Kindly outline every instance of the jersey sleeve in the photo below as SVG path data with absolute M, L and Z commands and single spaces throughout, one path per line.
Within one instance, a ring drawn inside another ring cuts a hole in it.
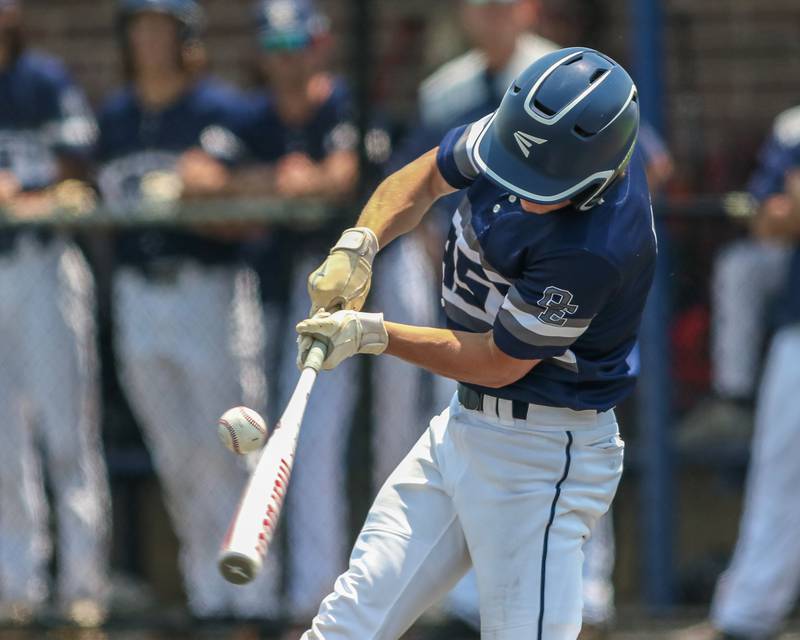
M 509 290 L 496 317 L 493 329 L 494 342 L 503 352 L 515 358 L 530 360 L 562 356 L 573 343 L 585 333 L 594 318 L 612 296 L 620 284 L 619 271 L 606 260 L 587 251 L 576 251 L 536 260 L 526 267 L 522 277 L 516 280 Z
M 491 114 L 473 123 L 457 127 L 449 131 L 441 141 L 437 154 L 437 165 L 444 179 L 453 187 L 457 189 L 463 189 L 468 187 L 479 177 L 479 172 L 472 158 L 473 150 L 479 135 L 491 117 Z
M 758 159 L 757 167 L 748 184 L 748 190 L 757 201 L 761 202 L 773 195 L 783 192 L 785 175 L 790 168 L 800 166 L 800 111 L 792 110 L 778 117 L 770 136 L 761 148 Z

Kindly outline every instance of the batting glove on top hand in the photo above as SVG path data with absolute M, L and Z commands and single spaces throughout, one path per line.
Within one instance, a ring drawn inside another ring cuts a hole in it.
M 383 313 L 374 314 L 345 310 L 334 313 L 320 312 L 313 317 L 297 324 L 296 329 L 299 334 L 297 365 L 302 369 L 314 340 L 319 339 L 327 345 L 327 354 L 322 369 L 329 370 L 334 368 L 347 358 L 360 353 L 377 355 L 383 353 L 388 343 L 388 335 L 383 322 Z
M 373 260 L 379 248 L 377 237 L 371 229 L 364 227 L 359 227 L 346 230 L 331 251 L 328 257 L 317 270 L 311 273 L 308 279 L 308 292 L 312 302 L 310 316 L 316 314 L 319 310 L 339 308 L 359 311 L 363 306 L 370 288 Z

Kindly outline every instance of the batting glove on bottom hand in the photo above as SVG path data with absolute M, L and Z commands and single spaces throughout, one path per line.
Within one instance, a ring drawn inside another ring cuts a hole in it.
M 327 354 L 322 369 L 329 370 L 334 368 L 347 358 L 360 353 L 377 355 L 383 353 L 388 344 L 388 335 L 383 322 L 383 313 L 375 314 L 344 310 L 333 313 L 319 312 L 313 317 L 297 324 L 296 329 L 300 335 L 298 339 L 298 367 L 302 369 L 314 340 L 318 339 L 327 345 Z

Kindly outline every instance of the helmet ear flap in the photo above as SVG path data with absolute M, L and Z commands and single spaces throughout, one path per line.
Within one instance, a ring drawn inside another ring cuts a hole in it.
M 633 142 L 622 163 L 613 174 L 612 174 L 597 187 L 596 185 L 591 186 L 572 198 L 572 202 L 574 207 L 581 211 L 587 211 L 603 202 L 603 194 L 621 177 L 626 173 L 629 164 L 635 147 L 635 142 Z

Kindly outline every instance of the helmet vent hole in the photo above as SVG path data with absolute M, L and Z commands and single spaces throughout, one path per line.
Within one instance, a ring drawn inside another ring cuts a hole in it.
M 576 63 L 581 61 L 583 58 L 583 54 L 581 54 L 563 64 L 563 66 L 568 66 Z
M 597 69 L 591 76 L 589 82 L 591 84 L 593 84 L 608 73 L 608 70 L 604 69 Z
M 512 94 L 515 95 L 519 94 L 522 88 L 517 85 L 515 83 L 512 87 Z
M 546 106 L 537 99 L 534 99 L 534 107 L 541 112 L 548 116 L 552 116 L 555 115 L 555 111 Z
M 590 132 L 584 129 L 578 125 L 575 124 L 574 131 L 579 137 L 584 138 L 589 138 L 595 135 L 595 132 Z

